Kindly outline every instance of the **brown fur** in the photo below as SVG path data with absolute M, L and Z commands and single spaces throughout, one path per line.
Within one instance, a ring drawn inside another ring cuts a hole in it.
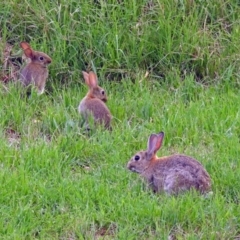
M 152 134 L 149 138 L 148 150 L 144 151 L 140 151 L 133 156 L 128 163 L 127 168 L 132 171 L 140 174 L 146 179 L 148 183 L 152 188 L 154 192 L 165 192 L 169 194 L 176 194 L 193 189 L 197 190 L 201 193 L 205 193 L 211 190 L 211 180 L 209 175 L 202 165 L 198 161 L 191 157 L 184 155 L 178 154 L 159 158 L 155 155 L 157 151 L 161 146 L 164 135 L 162 131 L 161 133 L 157 134 Z M 139 156 L 139 160 L 136 160 L 136 156 Z M 152 139 L 156 139 L 151 141 L 151 136 L 153 136 Z
M 23 50 L 26 57 L 30 59 L 30 62 L 21 70 L 20 75 L 20 80 L 23 84 L 26 87 L 32 84 L 36 86 L 37 89 L 39 94 L 43 94 L 45 86 L 48 75 L 48 71 L 47 67 L 51 62 L 52 61 L 50 57 L 46 54 L 42 52 L 35 51 L 31 48 L 29 44 L 25 42 L 21 42 L 20 45 Z
M 105 103 L 107 101 L 107 97 L 105 92 L 104 89 L 99 86 L 98 87 L 98 82 L 97 77 L 94 72 L 90 72 L 89 74 L 83 71 L 83 75 L 85 80 L 85 83 L 88 85 L 89 89 L 88 93 L 86 95 L 81 101 L 78 108 L 79 111 L 87 122 L 88 122 L 90 115 L 92 115 L 94 120 L 95 124 L 99 124 L 104 126 L 105 128 L 110 129 L 111 129 L 111 121 L 112 117 L 110 112 L 108 108 Z

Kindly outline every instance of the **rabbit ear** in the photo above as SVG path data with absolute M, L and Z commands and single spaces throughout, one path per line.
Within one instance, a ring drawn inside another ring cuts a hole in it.
M 91 71 L 90 73 L 89 71 L 89 86 L 92 87 L 97 87 L 98 83 L 97 77 L 95 73 Z
M 82 72 L 83 76 L 86 84 L 89 85 L 89 74 L 87 72 L 83 71 Z
M 21 42 L 20 45 L 23 50 L 30 48 L 32 47 L 26 42 Z
M 31 49 L 30 45 L 26 42 L 21 42 L 20 44 L 21 48 L 24 50 L 24 54 L 27 55 L 25 56 L 32 59 L 34 55 L 34 51 Z
M 91 88 L 97 87 L 98 83 L 97 77 L 94 72 L 90 72 L 88 73 L 84 71 L 82 71 L 84 79 L 85 79 L 85 83 Z
M 151 160 L 152 158 L 160 148 L 161 147 L 164 136 L 164 134 L 165 133 L 161 132 L 157 134 L 151 134 L 148 140 L 148 147 L 147 152 L 148 160 Z
M 28 49 L 24 49 L 24 53 L 26 56 L 27 57 L 32 59 L 34 55 L 34 51 L 30 48 L 26 48 Z

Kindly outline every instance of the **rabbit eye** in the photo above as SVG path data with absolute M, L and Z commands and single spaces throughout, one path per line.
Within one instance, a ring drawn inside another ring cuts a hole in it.
M 138 161 L 140 158 L 139 154 L 138 156 L 137 154 L 134 158 L 134 160 Z
M 41 56 L 40 55 L 39 60 L 43 61 L 44 59 L 45 58 Z
M 104 89 L 103 91 L 102 89 L 101 94 L 104 95 L 105 93 Z

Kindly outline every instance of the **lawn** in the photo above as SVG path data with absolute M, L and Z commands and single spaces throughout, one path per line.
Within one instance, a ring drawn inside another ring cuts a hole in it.
M 65 240 L 88 239 L 238 239 L 240 235 L 240 182 L 239 139 L 240 133 L 239 42 L 239 18 L 240 8 L 235 1 L 214 0 L 210 2 L 204 1 L 89 1 L 31 1 L 3 0 L 0 4 L 0 77 L 2 81 L 0 87 L 0 137 L 1 141 L 0 156 L 0 208 L 1 216 L 0 239 L 58 239 Z M 148 189 L 139 175 L 131 172 L 126 167 L 127 162 L 136 151 L 146 148 L 149 135 L 161 131 L 165 131 L 165 138 L 159 156 L 181 153 L 192 156 L 202 163 L 212 177 L 212 193 L 205 197 L 192 192 L 177 196 L 155 194 Z M 82 75 L 82 70 L 93 70 L 98 74 L 100 85 L 108 92 L 107 104 L 113 116 L 112 132 L 97 128 L 87 135 L 82 126 L 82 120 L 77 110 L 78 104 L 87 91 Z M 13 64 L 17 70 L 22 63 L 20 41 L 29 41 L 34 49 L 45 52 L 54 60 L 49 67 L 49 77 L 45 93 L 39 96 L 35 91 L 28 97 L 19 86 L 12 71 Z M 11 47 L 6 66 L 6 44 Z

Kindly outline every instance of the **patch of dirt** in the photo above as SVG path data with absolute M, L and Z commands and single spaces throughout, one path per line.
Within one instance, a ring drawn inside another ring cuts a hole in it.
M 117 226 L 115 224 L 111 224 L 108 226 L 103 226 L 97 229 L 95 233 L 95 238 L 93 238 L 97 240 L 102 239 L 113 239 L 117 229 Z
M 0 37 L 0 51 L 2 51 L 2 53 L 0 55 L 2 56 L 0 60 L 2 67 L 2 69 L 0 73 L 0 81 L 6 83 L 10 81 L 17 81 L 19 77 L 19 74 L 21 58 L 22 57 L 14 56 L 12 54 L 13 45 L 12 45 L 8 43 L 4 43 Z
M 21 136 L 20 133 L 19 133 L 12 128 L 8 127 L 10 128 L 6 128 L 5 131 L 5 137 L 8 139 L 10 146 L 19 145 L 20 143 Z

